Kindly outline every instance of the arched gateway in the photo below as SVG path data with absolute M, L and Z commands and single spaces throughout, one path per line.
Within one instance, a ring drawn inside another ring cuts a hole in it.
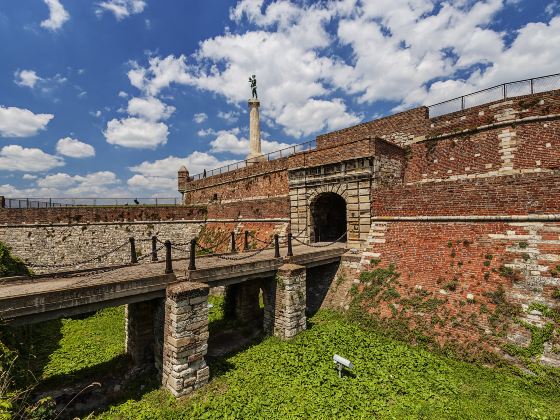
M 347 235 L 346 236 L 347 229 L 346 200 L 341 196 L 332 192 L 325 192 L 317 195 L 311 203 L 312 233 L 312 241 L 317 242 L 346 241 Z

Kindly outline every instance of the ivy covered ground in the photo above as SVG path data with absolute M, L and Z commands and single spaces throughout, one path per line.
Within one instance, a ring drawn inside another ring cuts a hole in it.
M 527 376 L 510 369 L 491 369 L 460 362 L 365 331 L 336 313 L 321 311 L 309 321 L 310 329 L 288 343 L 274 338 L 268 338 L 244 351 L 212 366 L 214 377 L 210 385 L 190 397 L 177 401 L 164 391 L 154 390 L 142 396 L 140 400 L 131 400 L 110 409 L 98 417 L 106 419 L 164 419 L 265 418 L 270 419 L 311 418 L 462 418 L 484 419 L 497 418 L 560 418 L 560 386 L 553 373 Z M 335 352 L 351 359 L 355 366 L 354 375 L 339 379 L 333 367 L 332 356 Z
M 120 398 L 122 402 L 88 418 L 115 419 L 195 419 L 236 418 L 267 419 L 314 418 L 320 419 L 341 418 L 427 418 L 431 419 L 560 418 L 560 381 L 554 372 L 541 371 L 535 376 L 526 375 L 512 368 L 487 368 L 455 360 L 387 338 L 375 332 L 367 331 L 338 313 L 322 311 L 309 320 L 309 329 L 291 341 L 284 342 L 272 337 L 226 359 L 212 362 L 211 366 L 213 377 L 210 384 L 193 395 L 177 401 L 147 378 L 141 379 L 130 400 Z M 63 320 L 55 338 L 47 336 L 53 332 L 45 329 L 40 341 L 57 343 L 49 352 L 36 347 L 39 357 L 36 361 L 41 368 L 43 381 L 50 383 L 68 380 L 68 374 L 76 381 L 85 373 L 97 375 L 107 367 L 115 368 L 115 362 L 121 365 L 124 337 L 124 314 L 122 308 L 111 308 L 84 319 Z M 339 379 L 332 361 L 334 352 L 348 358 L 355 364 L 354 375 Z M 214 328 L 228 325 L 224 322 L 220 299 L 212 298 L 213 307 L 210 316 Z

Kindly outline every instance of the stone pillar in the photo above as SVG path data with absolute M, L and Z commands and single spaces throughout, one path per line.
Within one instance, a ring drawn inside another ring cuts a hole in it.
M 206 364 L 204 357 L 207 353 L 208 343 L 208 286 L 200 283 L 190 282 L 184 282 L 170 286 L 167 290 L 165 309 L 162 385 L 170 391 L 174 396 L 179 397 L 187 394 L 207 383 L 209 378 L 209 368 Z
M 261 149 L 260 126 L 260 122 L 259 111 L 260 101 L 257 99 L 252 99 L 248 101 L 250 122 L 249 127 L 250 132 L 249 137 L 249 153 L 246 159 L 253 163 L 266 160 L 262 154 Z
M 278 269 L 276 280 L 276 292 L 275 303 L 274 326 L 273 334 L 282 339 L 289 339 L 306 329 L 306 317 L 305 313 L 306 305 L 306 267 L 292 264 L 285 264 Z
M 154 359 L 154 302 L 150 300 L 126 305 L 125 312 L 126 332 L 125 337 L 125 352 L 129 354 L 136 365 L 152 363 Z

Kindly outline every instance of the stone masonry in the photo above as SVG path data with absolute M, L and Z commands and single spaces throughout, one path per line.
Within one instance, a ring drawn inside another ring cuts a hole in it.
M 273 334 L 282 339 L 289 339 L 306 329 L 306 268 L 302 266 L 291 264 L 286 264 L 278 268 L 275 303 L 274 326 Z
M 207 353 L 208 343 L 208 295 L 209 289 L 208 285 L 192 282 L 182 282 L 168 288 L 165 306 L 165 319 L 164 332 L 162 385 L 171 392 L 174 396 L 179 397 L 187 394 L 207 383 L 209 379 L 209 370 L 204 357 Z

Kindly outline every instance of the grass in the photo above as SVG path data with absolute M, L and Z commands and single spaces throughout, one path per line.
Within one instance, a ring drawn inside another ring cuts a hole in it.
M 106 364 L 108 369 L 114 369 L 110 362 L 123 355 L 125 335 L 124 326 L 124 307 L 106 308 L 86 318 L 65 319 L 45 322 L 15 329 L 12 336 L 19 353 L 20 370 L 28 372 L 39 381 L 39 387 L 52 386 L 59 383 L 66 383 L 84 376 L 85 372 L 97 368 L 101 365 Z M 25 379 L 28 383 L 31 378 Z
M 284 419 L 295 418 L 428 418 L 432 419 L 497 418 L 560 418 L 560 384 L 545 376 L 531 377 L 512 370 L 486 368 L 454 360 L 392 340 L 362 329 L 339 315 L 328 311 L 320 311 L 310 322 L 311 328 L 290 342 L 284 342 L 272 337 L 212 367 L 214 377 L 211 384 L 189 397 L 176 401 L 165 391 L 157 390 L 147 393 L 139 401 L 131 400 L 112 408 L 98 417 L 104 419 L 177 419 L 252 418 Z M 339 380 L 331 358 L 335 352 L 354 362 L 354 375 Z
M 554 380 L 554 375 L 527 376 L 510 368 L 491 369 L 458 361 L 384 337 L 374 332 L 364 330 L 341 315 L 330 311 L 321 311 L 309 321 L 310 328 L 290 341 L 284 342 L 272 337 L 211 366 L 213 378 L 210 384 L 187 398 L 176 400 L 163 390 L 157 389 L 117 405 L 97 416 L 102 419 L 165 419 L 266 418 L 271 419 L 312 418 L 404 418 L 459 419 L 560 418 L 560 382 Z M 47 382 L 99 368 L 122 355 L 124 339 L 123 307 L 107 309 L 85 319 L 64 319 L 59 325 L 58 335 L 52 337 L 55 329 L 41 328 L 35 336 L 36 343 L 54 341 L 57 346 L 32 348 L 38 353 L 37 366 L 42 366 L 41 377 Z M 339 379 L 332 361 L 334 352 L 350 359 L 355 365 L 353 374 Z M 221 299 L 212 297 L 210 317 L 213 322 L 220 322 L 223 318 Z

